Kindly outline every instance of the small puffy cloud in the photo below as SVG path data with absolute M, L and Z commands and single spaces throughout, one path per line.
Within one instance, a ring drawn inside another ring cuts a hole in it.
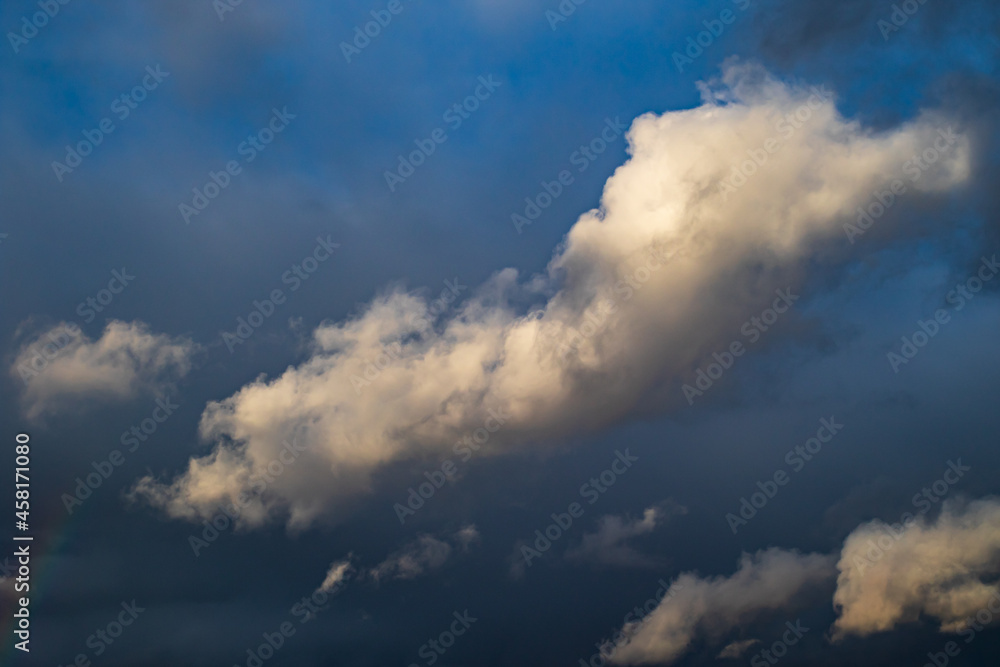
M 922 616 L 938 619 L 942 632 L 960 632 L 976 613 L 992 604 L 1000 612 L 1000 585 L 996 582 L 1000 571 L 1000 499 L 990 498 L 961 505 L 946 501 L 936 521 L 927 521 L 922 516 L 903 525 L 890 526 L 877 520 L 859 526 L 846 538 L 838 565 L 840 571 L 834 600 L 839 616 L 833 628 L 833 639 L 838 640 L 850 635 L 864 636 L 892 629 L 901 624 L 918 621 Z
M 909 159 L 941 139 L 947 120 L 926 113 L 889 131 L 875 132 L 841 116 L 831 98 L 775 79 L 761 68 L 737 63 L 725 67 L 721 79 L 704 86 L 704 103 L 696 108 L 641 116 L 630 123 L 610 118 L 605 131 L 626 132 L 630 157 L 606 182 L 600 206 L 579 216 L 542 275 L 522 278 L 514 269 L 501 270 L 448 314 L 437 313 L 425 297 L 388 289 L 350 319 L 322 324 L 313 333 L 310 358 L 273 378 L 260 378 L 203 410 L 201 437 L 216 444 L 214 452 L 196 459 L 175 481 L 146 484 L 149 499 L 173 517 L 209 519 L 220 503 L 232 502 L 294 436 L 307 445 L 304 461 L 269 488 L 258 522 L 281 518 L 294 528 L 346 512 L 355 496 L 372 491 L 376 472 L 402 460 L 453 455 L 455 444 L 486 428 L 492 433 L 480 456 L 497 456 L 556 446 L 568 436 L 601 428 L 642 412 L 655 391 L 662 410 L 688 409 L 682 387 L 706 359 L 731 343 L 741 323 L 783 289 L 797 295 L 807 276 L 837 271 L 853 260 L 844 232 L 875 189 L 887 187 Z M 913 184 L 914 190 L 946 194 L 968 179 L 970 140 L 955 132 L 952 147 Z M 777 142 L 780 147 L 742 188 L 730 181 L 749 154 Z M 777 121 L 805 110 L 808 119 L 788 134 Z M 906 232 L 891 215 L 880 220 L 878 236 Z
M 332 563 L 323 581 L 320 585 L 317 590 L 327 593 L 331 593 L 339 589 L 341 585 L 345 582 L 350 575 L 352 570 L 352 565 L 350 557 L 349 558 Z
M 123 402 L 144 394 L 152 395 L 169 388 L 173 382 L 183 377 L 192 369 L 192 357 L 199 347 L 190 340 L 151 333 L 148 326 L 140 322 L 110 321 L 97 341 L 87 338 L 77 326 L 62 323 L 43 333 L 20 350 L 11 369 L 11 374 L 25 381 L 22 402 L 27 417 L 32 419 L 90 404 Z
M 467 551 L 472 544 L 478 543 L 481 539 L 480 533 L 474 524 L 470 524 L 460 529 L 454 536 L 456 543 L 461 547 L 463 551 Z
M 377 583 L 387 579 L 408 580 L 441 568 L 451 557 L 454 551 L 453 544 L 460 546 L 464 551 L 473 543 L 479 540 L 479 532 L 473 524 L 464 527 L 450 536 L 447 541 L 426 534 L 407 544 L 399 551 L 391 555 L 368 572 Z
M 624 637 L 616 646 L 610 658 L 613 664 L 669 664 L 680 658 L 694 642 L 721 643 L 734 630 L 770 613 L 790 610 L 798 606 L 810 593 L 831 583 L 835 577 L 834 558 L 818 554 L 805 554 L 773 548 L 752 555 L 743 554 L 737 571 L 731 576 L 702 578 L 693 573 L 682 574 L 673 583 L 664 601 L 642 620 L 626 624 L 622 630 Z
M 656 561 L 640 553 L 627 543 L 630 539 L 651 533 L 657 526 L 662 524 L 670 513 L 685 513 L 686 509 L 678 505 L 666 504 L 661 506 L 646 508 L 642 518 L 633 520 L 617 516 L 604 516 L 599 520 L 598 529 L 595 533 L 585 534 L 580 545 L 568 551 L 566 555 L 567 559 L 603 565 L 625 567 L 647 567 L 655 565 Z

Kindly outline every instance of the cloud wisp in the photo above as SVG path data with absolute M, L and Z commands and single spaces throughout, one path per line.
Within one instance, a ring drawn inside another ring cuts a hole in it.
M 426 534 L 421 535 L 398 551 L 389 556 L 379 564 L 369 570 L 368 574 L 377 584 L 385 580 L 409 580 L 440 569 L 451 559 L 457 545 L 463 552 L 468 550 L 472 544 L 479 541 L 480 537 L 476 525 L 467 525 L 444 540 Z
M 317 590 L 325 593 L 329 593 L 338 589 L 347 579 L 350 575 L 353 569 L 350 556 L 346 559 L 332 563 L 323 581 L 320 585 Z

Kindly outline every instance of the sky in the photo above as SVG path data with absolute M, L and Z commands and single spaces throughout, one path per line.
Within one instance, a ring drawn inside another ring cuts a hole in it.
M 27 503 L 0 528 L 0 664 L 70 666 L 680 665 L 988 665 L 1000 649 L 1000 471 L 996 333 L 1000 324 L 1000 72 L 1000 8 L 994 2 L 751 0 L 607 3 L 596 0 L 353 1 L 157 0 L 117 7 L 70 0 L 16 0 L 0 4 L 0 359 L 0 432 L 6 443 L 0 496 Z

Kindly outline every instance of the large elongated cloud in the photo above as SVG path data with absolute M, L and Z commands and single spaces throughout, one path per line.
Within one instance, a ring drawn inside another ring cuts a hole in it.
M 22 401 L 26 416 L 33 418 L 94 404 L 119 402 L 162 391 L 189 372 L 198 346 L 189 340 L 151 332 L 148 326 L 140 322 L 110 321 L 98 340 L 90 340 L 76 327 L 63 323 L 46 332 L 20 351 L 11 368 L 11 374 L 22 378 L 25 383 Z
M 255 524 L 278 516 L 299 527 L 343 506 L 345 499 L 371 489 L 372 473 L 387 463 L 409 457 L 450 456 L 457 441 L 494 431 L 483 454 L 507 453 L 606 425 L 637 410 L 650 390 L 669 384 L 670 392 L 656 402 L 665 409 L 687 405 L 680 389 L 703 361 L 738 338 L 740 324 L 774 300 L 776 290 L 801 286 L 807 266 L 836 265 L 846 258 L 843 223 L 855 220 L 855 210 L 894 178 L 907 160 L 933 145 L 942 123 L 928 116 L 878 135 L 842 118 L 831 101 L 808 90 L 780 83 L 755 66 L 733 65 L 705 91 L 705 104 L 694 109 L 637 117 L 628 133 L 630 158 L 606 183 L 600 208 L 579 217 L 543 275 L 521 281 L 514 269 L 501 270 L 452 317 L 435 317 L 425 299 L 395 291 L 380 296 L 349 321 L 321 325 L 315 332 L 311 359 L 273 379 L 255 381 L 227 399 L 209 404 L 202 417 L 201 434 L 218 445 L 208 456 L 191 460 L 187 471 L 170 484 L 144 479 L 137 492 L 175 517 L 209 517 L 221 503 L 232 502 L 279 454 L 284 441 L 304 443 L 306 464 L 287 471 L 258 500 L 258 511 L 242 515 Z M 964 180 L 968 172 L 968 142 L 963 139 L 935 164 L 914 187 L 945 191 Z M 721 192 L 720 183 L 772 138 L 780 147 L 745 185 L 733 192 Z M 808 119 L 791 132 L 777 120 L 796 113 Z

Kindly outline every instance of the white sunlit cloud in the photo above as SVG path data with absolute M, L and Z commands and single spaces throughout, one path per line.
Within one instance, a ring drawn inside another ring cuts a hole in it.
M 530 451 L 576 433 L 593 431 L 635 414 L 654 390 L 661 411 L 688 407 L 679 387 L 709 355 L 730 344 L 747 315 L 773 300 L 776 289 L 799 289 L 809 271 L 838 268 L 852 257 L 842 229 L 877 186 L 893 180 L 902 164 L 934 142 L 945 121 L 928 113 L 891 131 L 873 132 L 840 116 L 832 100 L 824 100 L 745 186 L 733 193 L 720 193 L 720 184 L 748 154 L 776 135 L 775 119 L 801 109 L 813 92 L 775 80 L 758 66 L 733 64 L 705 90 L 704 103 L 696 108 L 636 117 L 627 135 L 630 158 L 606 182 L 600 208 L 584 213 L 570 229 L 544 274 L 525 280 L 512 268 L 499 271 L 452 315 L 431 315 L 427 299 L 395 289 L 379 295 L 354 318 L 322 324 L 313 332 L 311 358 L 273 378 L 258 378 L 227 398 L 206 406 L 199 431 L 214 447 L 213 453 L 191 459 L 186 470 L 170 482 L 145 478 L 136 493 L 175 518 L 208 518 L 220 504 L 234 502 L 252 477 L 276 457 L 285 441 L 304 442 L 303 463 L 283 473 L 260 499 L 260 510 L 241 518 L 255 526 L 278 519 L 298 528 L 346 512 L 350 500 L 373 490 L 373 474 L 388 464 L 411 458 L 451 456 L 454 443 L 483 425 L 493 410 L 510 416 L 483 451 L 485 457 Z M 927 192 L 945 192 L 961 184 L 969 174 L 969 140 L 960 136 L 958 144 L 914 185 Z M 394 359 L 359 393 L 354 382 L 391 345 Z M 597 328 L 591 324 L 595 313 L 610 313 Z

